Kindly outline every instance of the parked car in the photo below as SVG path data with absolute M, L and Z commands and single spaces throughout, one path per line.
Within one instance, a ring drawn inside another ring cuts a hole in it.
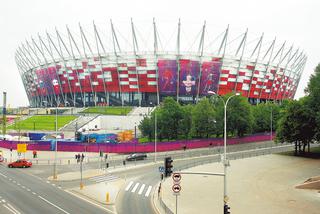
M 31 167 L 32 165 L 32 163 L 31 162 L 24 159 L 19 159 L 21 160 L 18 160 L 14 162 L 9 163 L 8 166 L 10 168 L 22 168 Z
M 143 160 L 147 158 L 147 155 L 143 153 L 134 153 L 126 157 L 127 162 L 128 161 Z

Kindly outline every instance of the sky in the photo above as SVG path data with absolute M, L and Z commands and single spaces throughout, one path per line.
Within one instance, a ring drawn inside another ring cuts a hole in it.
M 244 30 L 247 28 L 256 35 L 263 33 L 271 38 L 276 37 L 280 40 L 285 40 L 304 51 L 308 58 L 295 98 L 304 97 L 304 90 L 314 69 L 320 61 L 319 57 L 320 49 L 320 30 L 319 25 L 320 15 L 318 11 L 320 7 L 320 1 L 314 0 L 266 0 L 262 1 L 256 0 L 225 0 L 221 1 L 209 0 L 185 1 L 175 0 L 118 0 L 114 1 L 102 0 L 92 0 L 88 1 L 82 0 L 2 0 L 0 4 L 0 97 L 2 106 L 2 91 L 7 91 L 7 103 L 12 107 L 29 105 L 27 97 L 15 63 L 14 55 L 17 48 L 22 42 L 47 30 L 52 31 L 56 28 L 63 28 L 67 25 L 76 26 L 79 22 L 88 25 L 94 21 L 98 23 L 108 23 L 111 18 L 121 23 L 130 22 L 130 18 L 141 21 L 141 23 L 152 22 L 152 18 L 174 23 L 180 18 L 182 23 L 186 25 L 197 23 L 200 27 L 204 20 L 211 25 L 221 29 L 229 24 L 231 28 Z

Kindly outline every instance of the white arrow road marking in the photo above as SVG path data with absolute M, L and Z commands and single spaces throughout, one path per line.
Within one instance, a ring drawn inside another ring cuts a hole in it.
M 139 185 L 139 183 L 136 183 L 136 184 L 132 190 L 131 192 L 134 193 L 138 187 Z
M 133 183 L 133 181 L 130 181 L 130 182 L 127 186 L 125 190 L 126 191 L 128 191 L 132 185 Z
M 140 189 L 138 193 L 140 195 L 141 195 L 145 187 L 145 184 L 143 184 Z
M 152 189 L 152 186 L 149 186 L 146 193 L 145 192 L 145 197 L 148 197 Z
M 71 214 L 69 213 L 58 206 L 52 203 L 46 199 L 41 196 L 38 196 L 39 198 L 51 205 L 55 207 L 61 211 L 67 214 Z

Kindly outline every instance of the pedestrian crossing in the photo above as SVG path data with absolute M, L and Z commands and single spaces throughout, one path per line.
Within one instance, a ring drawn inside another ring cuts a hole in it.
M 97 183 L 105 182 L 109 182 L 114 181 L 120 178 L 111 174 L 106 175 L 105 173 L 104 175 L 96 176 L 88 179 L 91 181 L 93 181 Z
M 141 184 L 138 182 L 134 183 L 133 181 L 130 181 L 127 185 L 125 189 L 126 192 L 137 193 L 135 194 L 141 195 L 145 197 L 149 197 L 153 187 L 151 185 Z

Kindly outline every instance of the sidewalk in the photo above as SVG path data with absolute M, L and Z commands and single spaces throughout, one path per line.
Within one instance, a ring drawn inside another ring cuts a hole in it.
M 231 161 L 231 167 L 228 168 L 227 187 L 227 193 L 229 197 L 228 205 L 232 208 L 229 210 L 233 213 L 245 214 L 249 213 L 270 214 L 284 214 L 288 213 L 303 214 L 307 213 L 311 214 L 315 214 L 319 213 L 320 207 L 320 195 L 317 191 L 296 189 L 296 185 L 303 182 L 310 177 L 320 175 L 320 160 L 278 155 L 268 155 Z M 214 211 L 223 213 L 223 177 L 217 176 L 189 175 L 182 175 L 181 184 L 181 191 L 178 197 L 178 212 L 186 214 L 203 213 L 208 213 Z M 167 178 L 162 185 L 162 200 L 171 211 L 175 211 L 175 197 L 172 192 L 172 178 Z M 223 172 L 223 167 L 221 163 L 215 163 L 196 167 L 186 170 L 194 172 L 213 172 L 211 173 Z M 154 204 L 159 207 L 161 202 L 154 200 Z M 159 208 L 164 213 L 162 207 Z

